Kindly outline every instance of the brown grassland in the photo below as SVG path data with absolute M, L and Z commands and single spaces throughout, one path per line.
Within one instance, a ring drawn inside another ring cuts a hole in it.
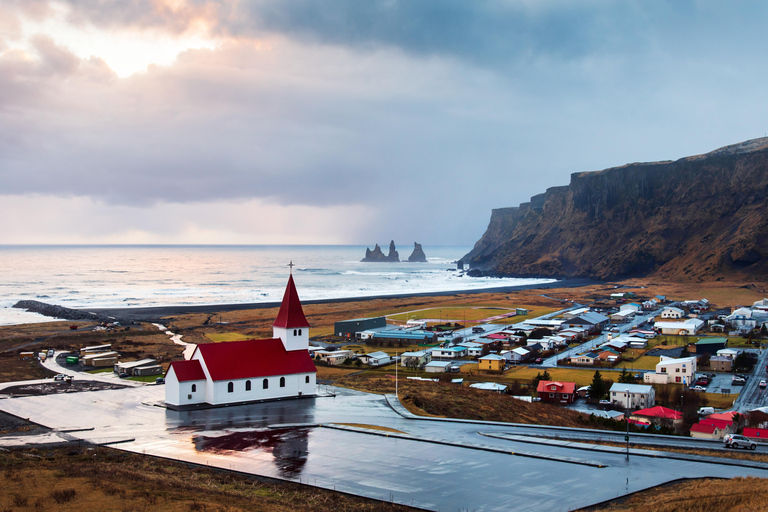
M 0 510 L 67 511 L 103 511 L 234 512 L 258 510 L 268 512 L 309 511 L 404 511 L 410 508 L 357 497 L 297 484 L 267 481 L 236 474 L 102 448 L 94 449 L 62 449 L 51 450 L 0 451 L 0 489 Z

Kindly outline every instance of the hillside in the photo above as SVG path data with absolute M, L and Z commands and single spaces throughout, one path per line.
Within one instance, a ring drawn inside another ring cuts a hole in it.
M 474 269 L 489 275 L 584 277 L 607 279 L 653 275 L 687 281 L 708 281 L 726 277 L 765 280 L 768 258 L 768 138 L 761 138 L 675 161 L 630 164 L 601 171 L 573 173 L 569 186 L 554 187 L 518 206 L 493 210 L 487 231 L 462 261 Z

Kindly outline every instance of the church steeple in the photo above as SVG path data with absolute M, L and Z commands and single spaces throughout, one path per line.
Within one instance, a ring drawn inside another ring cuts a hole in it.
M 303 312 L 303 309 L 291 274 L 288 281 L 279 312 L 273 325 L 273 337 L 281 339 L 287 351 L 296 350 L 306 350 L 308 347 L 308 329 L 310 326 Z

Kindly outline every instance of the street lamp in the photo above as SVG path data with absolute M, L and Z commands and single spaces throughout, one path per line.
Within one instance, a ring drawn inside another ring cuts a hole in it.
M 626 460 L 629 461 L 629 435 L 628 430 L 629 422 L 629 418 L 627 415 L 626 420 L 626 432 L 625 436 L 626 446 Z M 625 391 L 627 399 L 627 411 L 629 408 L 630 401 L 629 396 L 629 390 L 625 388 Z

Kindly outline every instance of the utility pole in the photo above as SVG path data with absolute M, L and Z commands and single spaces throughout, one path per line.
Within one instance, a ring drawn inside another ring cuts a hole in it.
M 395 352 L 395 356 L 396 372 L 396 398 L 398 398 L 398 366 L 397 358 L 398 354 L 396 350 Z

